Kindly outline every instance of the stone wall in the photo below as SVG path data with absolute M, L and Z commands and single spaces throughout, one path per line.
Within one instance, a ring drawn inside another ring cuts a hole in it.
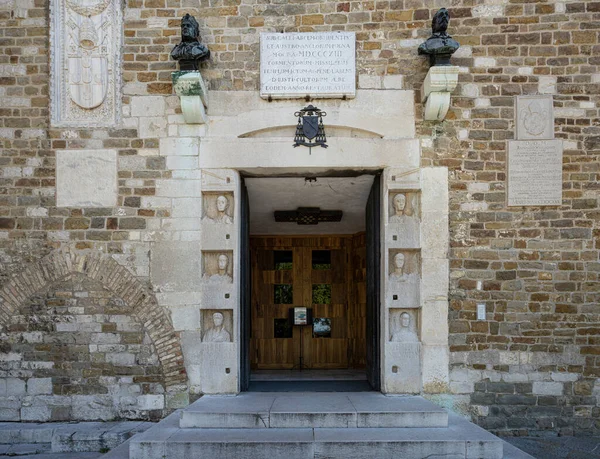
M 42 294 L 33 296 L 11 319 L 7 329 L 6 339 L 2 341 L 2 360 L 0 364 L 1 383 L 4 389 L 0 395 L 2 418 L 6 420 L 41 421 L 87 420 L 111 420 L 116 418 L 149 419 L 163 417 L 165 385 L 158 357 L 150 339 L 139 322 L 134 319 L 129 305 L 96 282 L 78 273 L 54 284 Z
M 211 90 L 258 90 L 258 35 L 260 31 L 357 31 L 358 87 L 365 89 L 401 88 L 418 91 L 429 66 L 415 49 L 428 35 L 432 15 L 437 7 L 448 6 L 451 13 L 450 32 L 462 45 L 452 61 L 461 68 L 460 81 L 446 121 L 440 123 L 416 122 L 424 166 L 449 167 L 450 264 L 451 300 L 449 309 L 451 382 L 438 399 L 466 412 L 471 409 L 476 421 L 497 432 L 528 433 L 539 431 L 598 433 L 600 360 L 600 234 L 598 200 L 600 133 L 598 125 L 600 3 L 510 0 L 435 2 L 420 0 L 389 1 L 256 3 L 233 0 L 211 4 L 188 0 L 124 0 L 123 123 L 115 129 L 52 129 L 49 125 L 48 0 L 0 0 L 0 132 L 3 151 L 0 162 L 0 283 L 63 246 L 106 253 L 145 284 L 149 280 L 151 243 L 158 240 L 199 240 L 195 218 L 174 221 L 175 200 L 196 196 L 198 144 L 173 137 L 203 137 L 206 127 L 184 125 L 170 83 L 170 73 L 176 67 L 167 54 L 178 39 L 179 17 L 188 12 L 197 16 L 213 57 L 201 70 Z M 554 94 L 556 137 L 565 140 L 563 206 L 543 208 L 506 208 L 506 140 L 514 138 L 514 97 L 521 94 Z M 117 150 L 119 187 L 114 208 L 56 207 L 56 151 L 64 149 Z M 476 303 L 486 303 L 486 321 L 476 320 Z M 174 177 L 187 182 L 176 190 L 169 189 L 168 180 Z M 417 120 L 422 119 L 422 107 L 417 104 Z

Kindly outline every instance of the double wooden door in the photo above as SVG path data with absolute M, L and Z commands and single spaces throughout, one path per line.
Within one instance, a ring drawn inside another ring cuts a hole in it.
M 364 368 L 366 364 L 366 283 L 365 234 L 350 236 L 306 236 L 254 237 L 250 239 L 252 272 L 250 362 L 252 369 L 290 369 L 299 368 L 301 355 L 304 368 L 323 369 Z M 310 310 L 308 325 L 294 327 L 291 314 L 294 307 L 306 307 Z

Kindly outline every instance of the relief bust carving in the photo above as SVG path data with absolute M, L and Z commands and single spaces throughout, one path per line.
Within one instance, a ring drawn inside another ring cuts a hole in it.
M 219 195 L 216 200 L 216 205 L 217 213 L 214 218 L 207 217 L 208 220 L 215 223 L 228 224 L 232 224 L 233 222 L 232 218 L 227 214 L 229 207 L 229 201 L 227 197 L 223 195 Z
M 418 342 L 418 338 L 416 332 L 412 329 L 411 324 L 411 315 L 407 312 L 403 312 L 400 316 L 400 320 L 399 327 L 392 334 L 391 342 L 395 342 L 410 343 L 414 342 Z
M 393 270 L 389 277 L 390 281 L 395 282 L 410 282 L 414 281 L 414 274 L 405 272 L 405 255 L 401 252 L 397 252 L 393 258 Z
M 413 209 L 413 205 L 407 207 L 407 200 L 412 198 L 404 193 L 397 193 L 392 200 L 392 205 L 394 213 L 390 218 L 390 222 L 397 223 L 405 221 L 407 217 L 412 217 L 414 212 Z
M 206 331 L 204 335 L 203 342 L 230 342 L 231 338 L 230 333 L 225 329 L 224 322 L 224 318 L 223 314 L 219 312 L 215 312 L 212 316 L 213 326 Z
M 231 283 L 233 279 L 228 273 L 229 259 L 227 255 L 223 253 L 218 255 L 217 262 L 218 269 L 216 273 L 211 274 L 206 272 L 203 277 L 204 280 L 213 283 Z

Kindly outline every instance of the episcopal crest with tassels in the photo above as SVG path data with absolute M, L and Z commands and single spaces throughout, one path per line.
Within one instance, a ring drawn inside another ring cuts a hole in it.
M 322 118 L 326 116 L 326 112 L 322 111 L 316 107 L 310 105 L 293 114 L 298 117 L 298 120 L 294 141 L 294 147 L 301 146 L 306 146 L 310 149 L 313 147 L 320 146 L 324 148 L 327 148 L 325 131 Z

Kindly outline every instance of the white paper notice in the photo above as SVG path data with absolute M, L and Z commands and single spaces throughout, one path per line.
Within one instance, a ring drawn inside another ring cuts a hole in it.
M 562 140 L 540 140 L 536 141 L 508 141 L 508 206 L 554 206 L 562 204 L 562 163 L 563 151 Z
M 354 32 L 318 32 L 313 33 L 261 33 L 260 44 L 260 60 L 261 98 L 294 98 L 308 96 L 318 98 L 355 97 L 356 88 L 355 79 L 356 70 L 355 49 L 356 36 Z

